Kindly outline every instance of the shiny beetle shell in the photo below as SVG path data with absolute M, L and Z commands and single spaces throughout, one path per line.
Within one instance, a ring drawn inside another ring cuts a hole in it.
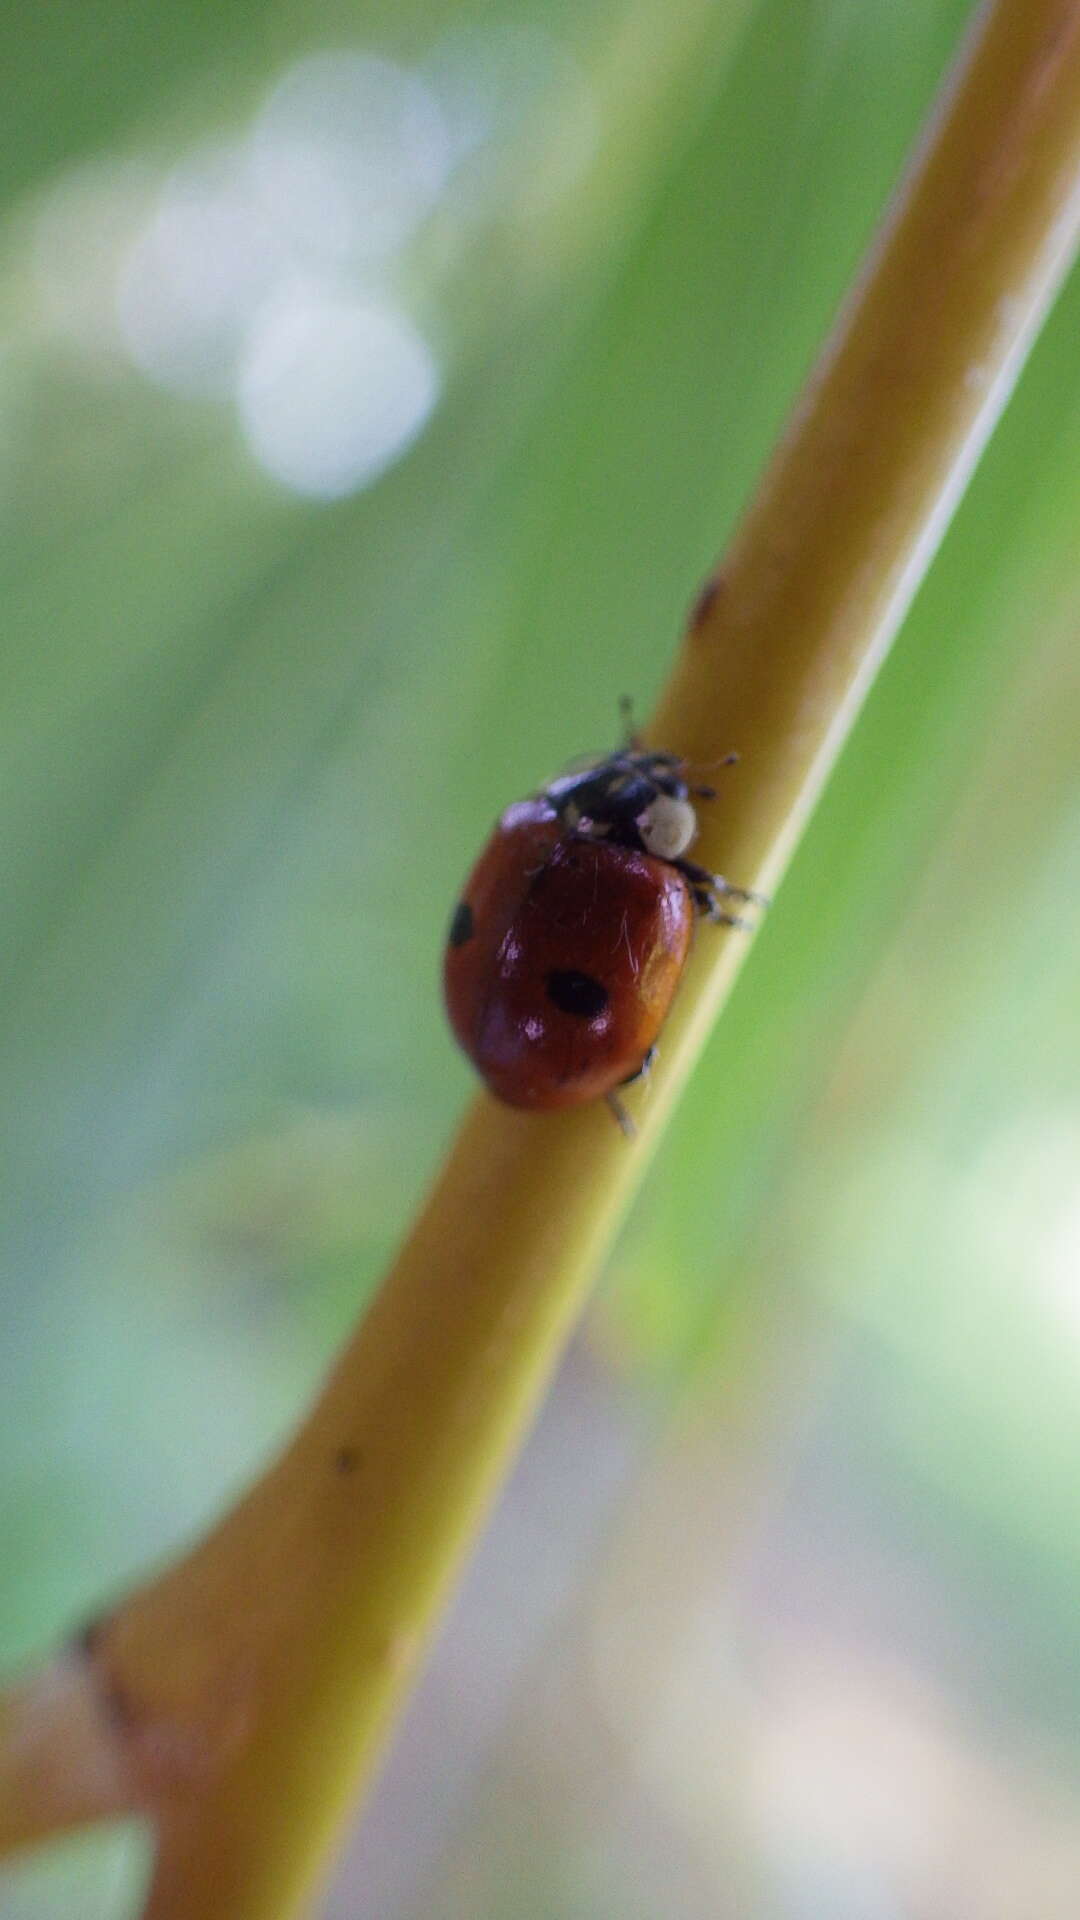
M 493 1093 L 511 1105 L 538 1108 L 566 1107 L 597 1099 L 636 1074 L 661 1030 L 683 969 L 693 929 L 694 911 L 689 884 L 673 865 L 645 852 L 564 831 L 551 806 L 542 797 L 509 807 L 467 883 L 454 919 L 444 965 L 447 1006 L 455 1036 Z
M 713 789 L 688 785 L 685 763 L 675 754 L 642 750 L 632 739 L 626 747 L 558 777 L 536 796 L 508 807 L 465 885 L 451 922 L 444 967 L 446 1004 L 454 1034 L 492 1092 L 510 1105 L 538 1109 L 564 1108 L 606 1097 L 626 1130 L 631 1130 L 614 1090 L 645 1070 L 669 1010 L 687 959 L 697 913 L 736 927 L 747 924 L 721 905 L 728 899 L 761 901 L 685 858 L 698 826 L 691 797 L 714 798 Z

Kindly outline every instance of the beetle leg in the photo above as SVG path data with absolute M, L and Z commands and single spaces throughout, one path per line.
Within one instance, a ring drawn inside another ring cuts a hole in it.
M 608 1106 L 621 1130 L 627 1138 L 635 1138 L 637 1130 L 635 1124 L 618 1096 L 618 1091 L 614 1090 L 608 1092 L 604 1097 Z M 648 1076 L 657 1055 L 657 1048 L 651 1045 L 638 1067 L 619 1084 L 620 1088 L 632 1085 Z
M 708 885 L 694 885 L 691 889 L 692 895 L 697 911 L 714 924 L 724 925 L 747 931 L 752 930 L 754 923 L 746 917 L 728 913 L 721 906 L 712 887 Z
M 629 1086 L 641 1079 L 647 1078 L 657 1057 L 657 1049 L 654 1044 L 648 1050 L 638 1067 L 619 1084 L 623 1086 Z
M 765 908 L 770 904 L 768 897 L 758 892 L 742 888 L 728 881 L 721 875 L 713 873 L 693 862 L 681 858 L 671 862 L 691 884 L 697 898 L 697 890 L 721 895 Z
M 631 1139 L 636 1136 L 636 1128 L 631 1117 L 614 1091 L 610 1091 L 603 1097 L 620 1129 L 626 1138 Z
M 703 888 L 694 888 L 693 895 L 698 911 L 713 924 L 723 925 L 746 931 L 752 930 L 754 923 L 744 916 L 735 915 L 725 912 L 720 906 L 709 889 Z

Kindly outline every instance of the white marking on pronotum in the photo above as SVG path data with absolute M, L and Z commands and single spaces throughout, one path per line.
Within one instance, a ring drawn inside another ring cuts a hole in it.
M 665 860 L 676 860 L 692 842 L 697 828 L 696 812 L 689 801 L 664 794 L 658 794 L 638 818 L 636 824 L 646 851 Z

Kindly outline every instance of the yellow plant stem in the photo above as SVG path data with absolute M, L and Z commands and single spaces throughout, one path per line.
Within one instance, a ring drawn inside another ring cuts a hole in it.
M 117 1606 L 65 1661 L 0 1702 L 0 1837 L 8 1842 L 121 1805 L 152 1813 L 160 1845 L 147 1914 L 153 1920 L 281 1920 L 300 1911 L 408 1685 L 437 1612 L 559 1353 L 664 1117 L 704 1040 L 745 945 L 745 936 L 701 931 L 649 1093 L 633 1098 L 641 1131 L 628 1144 L 603 1107 L 555 1116 L 523 1116 L 478 1098 L 409 1240 L 310 1415 L 278 1461 L 199 1546 Z M 723 567 L 701 599 L 650 736 L 705 765 L 735 745 L 743 755 L 708 826 L 700 857 L 742 880 L 773 887 L 938 541 L 1076 246 L 1080 219 L 1080 0 L 999 0 L 981 14 L 908 180 Z M 73 1774 L 63 1781 L 64 1684 L 71 1691 Z

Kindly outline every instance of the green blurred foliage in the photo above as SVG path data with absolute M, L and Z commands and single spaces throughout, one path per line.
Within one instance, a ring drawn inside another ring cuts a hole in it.
M 579 0 L 577 5 L 175 5 L 169 6 L 50 8 L 9 20 L 0 407 L 2 638 L 0 1128 L 4 1166 L 0 1650 L 11 1659 L 43 1647 L 217 1508 L 294 1419 L 416 1204 L 470 1085 L 445 1031 L 435 983 L 447 902 L 496 811 L 564 761 L 611 738 L 619 693 L 647 708 L 694 590 L 721 547 L 864 246 L 970 9 L 961 1 Z M 888 1536 L 945 1556 L 957 1592 L 1021 1596 L 1025 1658 L 1003 1659 L 999 1710 L 1072 1720 L 1080 1682 L 1074 1635 L 1077 1279 L 1080 1219 L 1065 1203 L 1080 1132 L 1076 1095 L 1075 530 L 1080 509 L 1080 287 L 1068 288 L 858 728 L 624 1236 L 591 1328 L 595 1345 L 657 1416 L 737 1352 L 761 1355 L 779 1313 L 816 1316 L 843 1353 L 812 1419 L 828 1458 L 856 1459 Z M 375 52 L 442 86 L 493 66 L 509 103 L 390 261 L 337 275 L 335 294 L 392 296 L 429 341 L 442 391 L 416 443 L 371 484 L 333 500 L 299 497 L 258 468 L 229 394 L 155 384 L 134 362 L 114 319 L 126 263 L 180 163 L 244 136 L 268 91 L 305 54 Z M 129 1911 L 109 1839 L 9 1876 L 3 1916 Z M 592 1860 L 575 1914 L 625 1911 Z

